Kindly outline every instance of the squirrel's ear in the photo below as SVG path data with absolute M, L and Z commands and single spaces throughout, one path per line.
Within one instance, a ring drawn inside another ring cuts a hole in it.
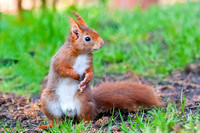
M 87 26 L 87 25 L 83 19 L 78 13 L 71 11 L 75 16 L 79 25 L 86 26 Z
M 75 37 L 75 39 L 78 39 L 79 36 L 82 31 L 82 30 L 77 22 L 72 18 L 68 16 L 68 17 L 70 21 L 71 27 L 71 32 L 70 30 L 71 35 Z

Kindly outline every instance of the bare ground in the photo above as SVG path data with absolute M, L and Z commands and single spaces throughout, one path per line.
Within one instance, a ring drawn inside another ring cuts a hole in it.
M 142 83 L 149 85 L 154 87 L 156 91 L 160 96 L 164 104 L 163 106 L 166 107 L 167 105 L 167 100 L 177 103 L 179 105 L 181 97 L 181 90 L 183 90 L 183 94 L 185 97 L 185 106 L 186 116 L 191 109 L 194 113 L 198 111 L 200 100 L 200 65 L 189 65 L 184 70 L 178 71 L 172 74 L 166 78 L 162 80 L 156 77 L 145 77 L 147 78 L 136 76 L 132 72 L 128 72 L 123 74 L 107 74 L 102 77 L 95 77 L 93 82 L 95 86 L 101 82 L 106 80 L 110 81 L 125 80 Z M 21 123 L 20 126 L 26 128 L 26 132 L 42 132 L 38 130 L 37 131 L 36 127 L 43 124 L 46 119 L 40 110 L 40 101 L 39 103 L 40 96 L 32 97 L 26 97 L 18 96 L 14 94 L 4 94 L 0 93 L 0 122 L 4 124 L 8 129 L 11 125 L 14 131 L 16 129 L 16 125 L 19 121 Z M 111 117 L 112 112 L 107 112 L 96 116 L 94 123 L 88 131 L 94 132 L 100 129 L 103 124 L 104 126 L 101 130 L 106 131 L 108 127 L 109 118 Z M 126 122 L 128 115 L 135 117 L 135 112 L 129 112 L 123 109 L 122 116 L 128 127 L 130 125 Z M 120 124 L 121 120 L 119 116 L 119 112 L 115 110 L 114 117 L 116 117 L 115 122 Z M 120 130 L 115 124 L 110 128 L 114 132 L 120 132 Z M 0 124 L 0 132 L 4 130 Z M 177 108 L 181 110 L 180 106 Z

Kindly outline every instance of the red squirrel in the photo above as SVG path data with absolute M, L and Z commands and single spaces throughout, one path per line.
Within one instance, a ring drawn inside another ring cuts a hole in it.
M 113 108 L 113 104 L 116 109 L 127 109 L 130 111 L 137 111 L 139 106 L 145 107 L 156 106 L 160 106 L 161 104 L 156 95 L 151 87 L 145 85 L 123 81 L 115 82 L 106 82 L 102 83 L 97 87 L 93 87 L 92 91 L 89 84 L 93 77 L 93 52 L 98 50 L 103 46 L 104 42 L 98 33 L 94 30 L 88 27 L 86 23 L 78 13 L 73 12 L 76 18 L 76 22 L 73 18 L 69 17 L 70 23 L 71 25 L 70 30 L 70 34 L 67 38 L 65 43 L 61 47 L 58 51 L 53 57 L 51 62 L 50 69 L 48 75 L 48 79 L 46 87 L 42 92 L 41 97 L 41 108 L 43 112 L 50 121 L 48 125 L 39 126 L 38 128 L 42 129 L 52 127 L 54 126 L 53 122 L 59 123 L 67 114 L 67 117 L 72 118 L 76 117 L 81 120 L 87 121 L 91 121 L 94 119 L 95 115 L 101 112 L 110 110 Z

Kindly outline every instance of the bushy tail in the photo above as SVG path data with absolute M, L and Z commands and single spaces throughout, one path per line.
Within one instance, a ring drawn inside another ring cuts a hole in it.
M 144 107 L 161 106 L 161 103 L 158 96 L 155 94 L 154 89 L 148 86 L 141 84 L 128 82 L 126 81 L 121 81 L 117 82 L 106 82 L 102 83 L 97 87 L 95 87 L 92 91 L 93 97 L 96 103 L 97 113 L 103 112 L 105 111 L 112 110 L 114 104 L 115 109 L 126 109 L 130 111 L 138 111 L 136 110 L 140 107 Z

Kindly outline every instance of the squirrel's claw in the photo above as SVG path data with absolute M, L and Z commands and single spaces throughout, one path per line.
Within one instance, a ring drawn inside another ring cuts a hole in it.
M 79 92 L 83 92 L 83 91 L 86 87 L 86 85 L 83 85 L 83 87 L 81 83 L 79 86 L 78 84 L 79 90 Z

